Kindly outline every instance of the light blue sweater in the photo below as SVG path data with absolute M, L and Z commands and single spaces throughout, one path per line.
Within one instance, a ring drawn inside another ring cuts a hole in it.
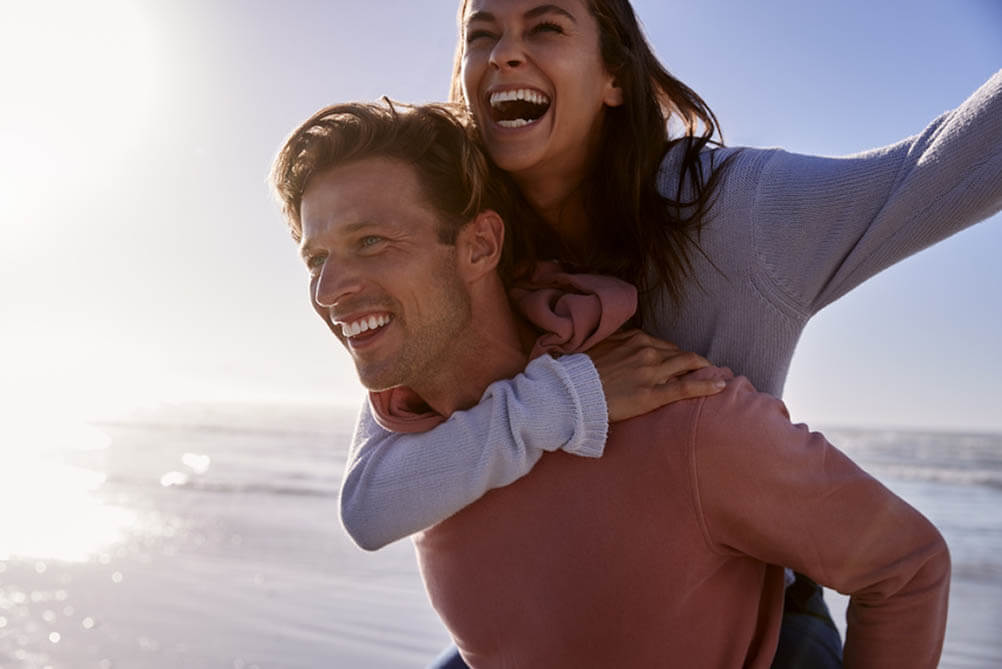
M 940 116 L 922 132 L 893 145 L 847 157 L 832 158 L 792 154 L 779 149 L 717 149 L 704 152 L 705 161 L 735 155 L 721 181 L 711 219 L 704 228 L 699 243 L 716 268 L 698 253 L 680 308 L 666 298 L 654 314 L 650 332 L 749 378 L 758 389 L 780 397 L 797 340 L 810 316 L 882 270 L 1002 209 L 1002 70 L 958 107 Z M 347 531 L 361 547 L 372 550 L 441 521 L 494 488 L 506 485 L 526 474 L 546 450 L 562 450 L 588 457 L 600 457 L 605 443 L 607 411 L 599 377 L 588 357 L 578 354 L 555 360 L 546 356 L 533 361 L 519 377 L 491 384 L 476 407 L 456 414 L 431 432 L 403 435 L 388 432 L 375 423 L 367 401 L 359 416 L 340 493 L 341 519 Z M 675 192 L 680 155 L 668 152 L 658 178 L 663 192 Z

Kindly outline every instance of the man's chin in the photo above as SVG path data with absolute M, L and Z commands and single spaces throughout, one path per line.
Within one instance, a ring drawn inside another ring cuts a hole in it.
M 375 393 L 385 392 L 394 388 L 401 387 L 402 384 L 383 385 L 379 384 L 370 385 L 363 381 L 362 384 L 368 392 Z
M 356 367 L 357 374 L 362 385 L 370 392 L 381 392 L 404 385 L 397 375 L 390 374 L 373 370 L 360 369 Z

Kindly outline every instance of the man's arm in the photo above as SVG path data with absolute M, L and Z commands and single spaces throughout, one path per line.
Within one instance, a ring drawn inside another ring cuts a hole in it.
M 706 539 L 720 552 L 751 556 L 768 563 L 787 566 L 850 596 L 844 657 L 846 668 L 936 667 L 945 632 L 950 565 L 948 551 L 942 536 L 927 519 L 862 470 L 818 433 L 790 422 L 783 402 L 755 391 L 745 379 L 737 379 L 720 395 L 703 400 L 691 445 L 694 494 L 701 511 Z

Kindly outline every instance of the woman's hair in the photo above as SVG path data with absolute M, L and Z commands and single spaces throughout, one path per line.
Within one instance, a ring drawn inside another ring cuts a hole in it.
M 587 0 L 589 9 L 599 25 L 601 58 L 623 93 L 623 105 L 606 108 L 598 150 L 591 174 L 581 186 L 592 242 L 589 255 L 571 259 L 589 271 L 613 275 L 633 283 L 641 293 L 641 321 L 658 296 L 657 286 L 663 284 L 674 303 L 681 299 L 683 283 L 692 268 L 690 251 L 698 248 L 698 233 L 706 220 L 726 161 L 714 166 L 711 158 L 705 175 L 701 154 L 708 144 L 723 146 L 712 138 L 719 132 L 718 120 L 703 100 L 690 88 L 670 74 L 658 60 L 647 41 L 628 0 Z M 528 263 L 560 252 L 561 246 L 554 232 L 535 215 L 525 212 L 508 223 L 510 229 L 532 224 L 533 230 L 520 230 L 524 243 L 519 249 Z M 659 167 L 667 150 L 681 151 L 677 184 L 672 193 L 660 193 L 657 182 Z M 450 96 L 453 101 L 465 104 L 461 75 L 463 37 L 457 45 Z M 461 0 L 459 10 L 460 34 L 469 0 Z M 674 140 L 668 135 L 672 121 L 683 129 Z

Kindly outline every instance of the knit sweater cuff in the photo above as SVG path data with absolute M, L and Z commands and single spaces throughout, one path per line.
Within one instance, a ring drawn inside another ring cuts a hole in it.
M 575 434 L 562 450 L 580 456 L 597 458 L 603 454 L 608 430 L 608 411 L 604 393 L 599 375 L 590 357 L 584 354 L 573 354 L 560 357 L 555 361 L 563 372 L 563 380 L 574 403 L 574 410 L 577 416 Z

